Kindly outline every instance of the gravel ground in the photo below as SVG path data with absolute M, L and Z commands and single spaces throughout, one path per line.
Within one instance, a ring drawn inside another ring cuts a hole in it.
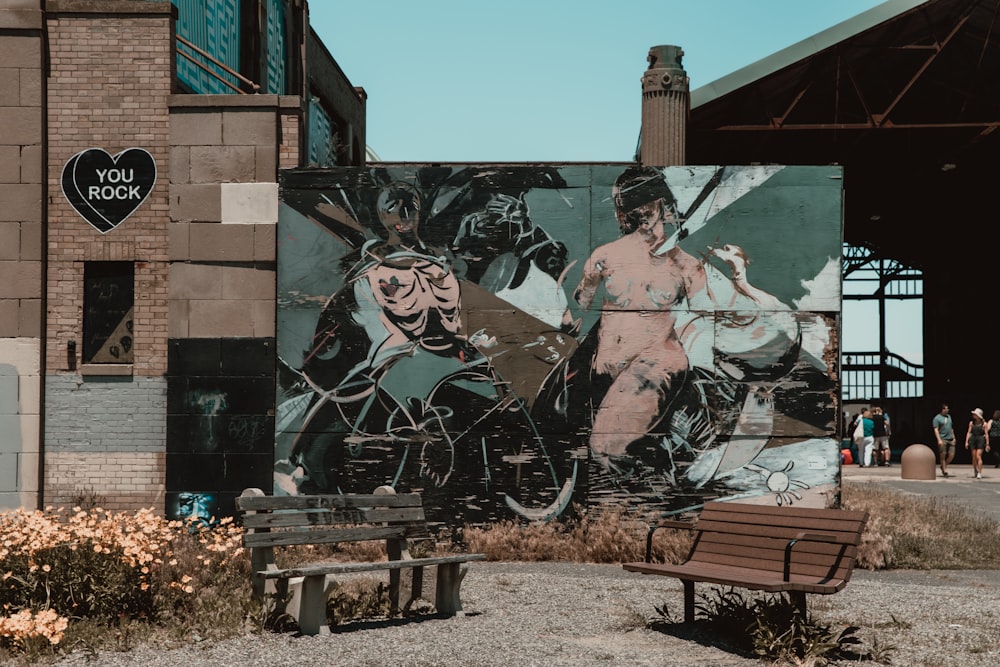
M 455 618 L 422 617 L 414 620 L 353 623 L 330 636 L 300 637 L 290 634 L 251 635 L 221 642 L 202 642 L 172 649 L 141 647 L 125 653 L 73 654 L 57 664 L 64 666 L 185 666 L 266 665 L 276 667 L 403 665 L 407 667 L 449 666 L 486 667 L 506 665 L 555 667 L 572 665 L 721 667 L 760 666 L 762 662 L 713 645 L 704 631 L 680 624 L 666 626 L 662 631 L 646 629 L 646 620 L 659 618 L 653 606 L 666 602 L 674 618 L 683 617 L 682 586 L 677 580 L 625 572 L 620 566 L 566 563 L 500 563 L 472 562 L 462 589 L 466 616 Z M 858 625 L 867 649 L 874 639 L 897 647 L 889 655 L 892 664 L 910 667 L 977 667 L 1000 664 L 1000 645 L 994 639 L 1000 613 L 1000 571 L 856 571 L 850 585 L 833 596 L 808 595 L 810 611 L 821 623 Z M 708 585 L 697 585 L 696 592 L 709 592 Z

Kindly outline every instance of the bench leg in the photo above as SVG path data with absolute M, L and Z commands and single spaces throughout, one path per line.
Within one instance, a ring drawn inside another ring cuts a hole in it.
M 694 581 L 683 580 L 682 582 L 684 590 L 684 619 L 685 623 L 693 623 L 695 619 L 694 588 Z
M 423 596 L 423 567 L 415 567 L 411 568 L 412 574 L 410 595 L 402 610 L 403 614 L 408 613 L 412 605 Z
M 322 575 L 306 576 L 302 584 L 298 622 L 301 632 L 306 635 L 329 634 L 329 628 L 326 618 L 326 590 L 325 583 L 326 577 Z
M 462 563 L 445 563 L 437 566 L 437 576 L 435 606 L 438 612 L 449 616 L 462 615 L 463 611 L 460 596 L 460 587 L 468 568 L 461 567 Z
M 806 599 L 806 593 L 802 591 L 789 591 L 789 594 L 792 600 L 800 614 L 803 621 L 807 620 Z

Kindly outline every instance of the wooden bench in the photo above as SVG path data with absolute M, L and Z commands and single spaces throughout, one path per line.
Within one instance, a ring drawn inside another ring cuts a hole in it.
M 867 512 L 826 509 L 769 506 L 720 501 L 706 503 L 696 523 L 668 519 L 652 527 L 648 533 L 645 562 L 624 563 L 623 567 L 629 571 L 673 577 L 682 580 L 684 588 L 684 622 L 694 622 L 694 582 L 702 582 L 768 592 L 788 592 L 804 618 L 806 611 L 806 593 L 832 594 L 844 589 L 855 566 L 858 545 L 868 517 Z M 662 564 L 650 562 L 653 533 L 662 528 L 694 530 L 694 541 L 686 561 L 680 564 Z
M 312 635 L 329 632 L 326 620 L 326 599 L 334 583 L 332 576 L 388 570 L 391 614 L 399 613 L 401 571 L 407 569 L 412 571 L 411 595 L 401 610 L 406 611 L 422 594 L 423 568 L 436 567 L 436 592 L 434 604 L 438 613 L 453 616 L 462 613 L 459 587 L 465 574 L 465 562 L 485 559 L 485 554 L 459 554 L 412 559 L 408 547 L 408 539 L 430 537 L 420 497 L 417 493 L 397 494 L 389 487 L 381 487 L 373 494 L 314 495 L 310 496 L 268 496 L 258 489 L 247 489 L 235 502 L 245 530 L 243 545 L 250 549 L 254 595 L 269 604 L 280 604 L 297 620 L 302 633 Z M 373 562 L 332 562 L 312 563 L 280 568 L 275 563 L 275 548 L 296 545 L 334 544 L 385 539 L 386 560 Z

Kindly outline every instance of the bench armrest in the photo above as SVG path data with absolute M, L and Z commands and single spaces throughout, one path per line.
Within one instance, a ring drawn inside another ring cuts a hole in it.
M 665 519 L 650 528 L 647 534 L 646 545 L 645 562 L 651 563 L 651 552 L 653 536 L 656 531 L 662 528 L 666 528 L 684 530 L 691 530 L 695 527 L 693 523 L 679 520 Z
M 786 545 L 783 572 L 783 579 L 785 582 L 789 581 L 790 575 L 790 559 L 792 550 L 795 544 L 799 542 L 818 542 L 840 544 L 846 544 L 842 539 L 832 534 L 799 532 L 794 538 L 790 539 Z
M 799 532 L 791 542 L 793 543 L 799 541 L 807 541 L 833 543 L 838 543 L 843 541 L 837 536 L 832 534 L 818 533 L 813 533 Z

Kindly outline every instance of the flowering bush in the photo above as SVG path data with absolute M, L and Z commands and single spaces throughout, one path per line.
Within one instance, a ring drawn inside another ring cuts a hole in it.
M 148 508 L 131 514 L 95 509 L 88 512 L 75 507 L 71 512 L 52 508 L 42 511 L 17 510 L 0 513 L 0 645 L 23 648 L 25 641 L 45 637 L 52 645 L 61 641 L 69 619 L 85 618 L 112 623 L 127 619 L 155 620 L 165 610 L 167 614 L 182 612 L 193 604 L 193 594 L 243 553 L 240 543 L 241 531 L 225 519 L 215 529 L 177 521 L 167 521 Z
M 9 638 L 12 644 L 22 647 L 24 643 L 33 639 L 44 638 L 51 644 L 58 644 L 62 639 L 68 624 L 68 619 L 60 616 L 54 611 L 50 609 L 34 613 L 29 610 L 23 610 L 9 617 L 0 617 L 0 637 Z

